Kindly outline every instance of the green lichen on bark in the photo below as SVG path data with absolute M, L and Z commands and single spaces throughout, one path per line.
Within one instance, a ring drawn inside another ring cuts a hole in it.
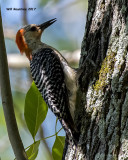
M 106 87 L 106 85 L 110 84 L 109 83 L 109 79 L 110 79 L 113 72 L 115 60 L 115 57 L 116 53 L 111 51 L 110 51 L 102 63 L 101 68 L 99 72 L 99 79 L 98 79 L 93 87 L 94 87 L 94 90 L 98 92 L 100 90 L 101 90 Z

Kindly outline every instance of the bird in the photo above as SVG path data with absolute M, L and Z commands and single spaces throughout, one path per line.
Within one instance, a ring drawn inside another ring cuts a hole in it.
M 44 30 L 53 24 L 57 19 L 55 18 L 38 25 L 37 24 L 33 24 L 27 25 L 19 29 L 16 35 L 16 43 L 19 49 L 21 54 L 25 53 L 26 57 L 29 59 L 30 65 L 30 69 L 32 77 L 36 85 L 44 100 L 48 106 L 55 115 L 60 121 L 66 133 L 66 137 L 67 136 L 69 140 L 70 138 L 77 139 L 77 132 L 78 132 L 74 123 L 74 115 L 76 100 L 76 94 L 78 89 L 76 80 L 77 78 L 77 71 L 69 65 L 67 61 L 58 50 L 51 46 L 46 44 L 45 43 L 41 41 L 41 37 Z

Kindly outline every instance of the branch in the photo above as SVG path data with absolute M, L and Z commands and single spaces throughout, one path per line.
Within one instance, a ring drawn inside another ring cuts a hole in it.
M 9 77 L 9 73 L 8 68 L 7 59 L 5 45 L 3 33 L 2 21 L 1 12 L 1 8 L 0 10 L 0 83 L 1 89 L 2 101 L 5 118 L 6 123 L 7 127 L 8 134 L 10 141 L 11 144 L 15 155 L 17 160 L 27 160 L 27 157 L 23 146 L 22 141 L 20 137 L 16 121 L 13 105 L 12 95 L 11 90 Z
M 20 68 L 27 68 L 31 65 L 29 65 L 29 61 L 26 57 L 25 55 L 21 55 L 17 53 L 10 53 L 12 54 L 7 54 L 8 64 L 9 68 L 17 68 L 15 69 Z
M 16 34 L 14 30 L 9 28 L 4 28 L 4 37 L 7 39 L 13 40 L 14 41 L 15 40 L 15 36 Z
M 24 10 L 22 19 L 23 21 L 23 25 L 27 25 L 28 24 L 27 17 L 27 12 L 25 11 Z M 26 0 L 22 0 L 23 6 L 23 8 L 27 8 L 27 5 Z
M 53 160 L 52 155 L 49 148 L 45 139 L 44 136 L 43 128 L 41 124 L 40 131 L 40 135 L 41 139 L 44 139 L 43 141 L 42 141 L 44 146 L 46 150 L 46 155 L 47 159 L 52 160 Z
M 31 65 L 29 65 L 29 61 L 26 57 L 25 55 L 21 55 L 18 53 L 9 53 L 11 54 L 7 54 L 8 62 L 9 67 L 12 68 L 27 68 Z M 80 58 L 80 50 L 77 50 L 71 53 L 68 51 L 61 51 L 62 54 L 70 64 L 78 64 L 78 62 Z

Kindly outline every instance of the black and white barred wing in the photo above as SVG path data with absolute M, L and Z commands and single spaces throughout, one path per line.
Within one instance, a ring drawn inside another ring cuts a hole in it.
M 49 107 L 53 112 L 61 121 L 62 117 L 66 123 L 67 120 L 71 122 L 71 118 L 72 120 L 69 110 L 69 103 L 68 99 L 66 86 L 64 80 L 64 75 L 62 67 L 60 62 L 57 56 L 52 49 L 47 49 L 47 48 L 41 50 L 34 55 L 31 62 L 30 63 L 31 72 L 33 80 L 34 80 L 36 85 L 40 92 L 41 92 L 42 96 Z

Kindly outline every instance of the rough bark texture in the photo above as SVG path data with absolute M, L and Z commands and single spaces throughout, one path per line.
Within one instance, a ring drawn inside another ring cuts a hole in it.
M 68 146 L 67 153 L 65 159 L 72 159 L 99 160 L 128 160 L 128 0 L 89 0 L 89 4 L 87 17 L 87 21 L 84 38 L 82 44 L 81 52 L 80 67 L 84 64 L 84 70 L 79 78 L 80 88 L 81 91 L 78 92 L 79 105 L 77 105 L 75 122 L 80 132 L 79 142 L 78 145 Z

